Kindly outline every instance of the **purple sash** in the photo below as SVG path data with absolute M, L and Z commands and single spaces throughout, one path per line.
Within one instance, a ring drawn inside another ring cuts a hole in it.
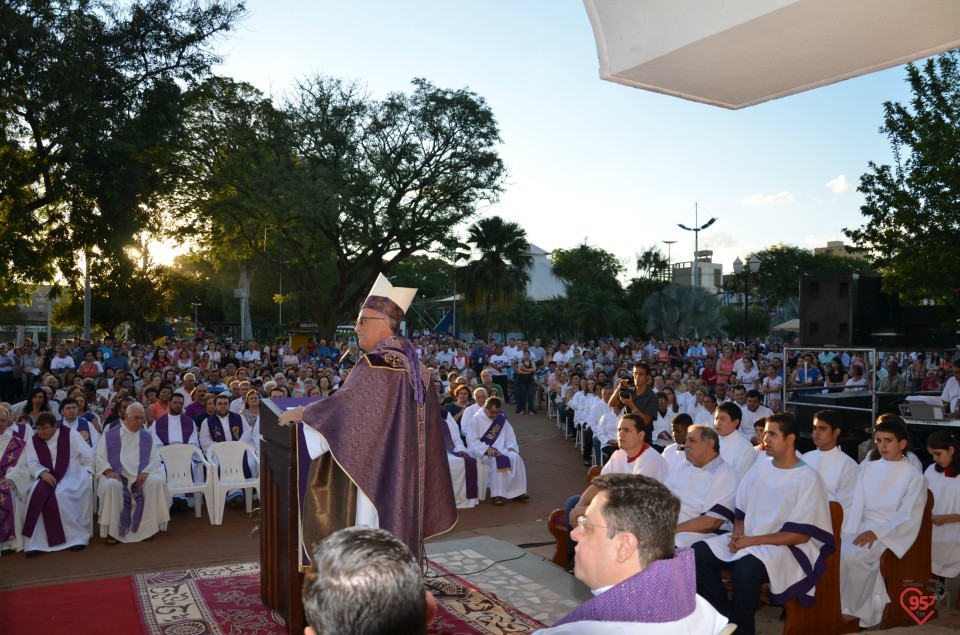
M 79 433 L 86 443 L 92 448 L 93 446 L 90 433 L 90 422 L 86 419 L 80 416 L 76 421 L 76 426 L 75 430 Z M 59 422 L 62 426 L 64 419 L 61 418 Z
M 217 414 L 208 416 L 207 421 L 209 426 L 211 439 L 216 443 L 223 442 L 226 440 L 221 420 Z M 248 464 L 248 459 L 246 453 L 244 454 L 243 469 L 244 477 L 248 479 L 252 477 L 252 470 Z M 242 433 L 242 426 L 231 426 L 231 436 L 233 441 L 239 441 Z
M 14 424 L 13 436 L 21 440 L 21 441 L 25 441 L 26 424 Z
M 469 456 L 457 457 L 463 459 L 465 466 L 465 482 L 466 498 L 471 499 L 479 497 L 479 490 L 476 458 Z M 455 447 L 450 431 L 448 423 L 441 421 L 441 426 L 447 451 L 449 455 L 454 455 Z M 448 414 L 448 418 L 452 418 L 452 415 Z
M 505 415 L 501 412 L 494 419 L 486 432 L 479 439 L 489 447 L 492 447 L 505 426 L 506 420 Z M 510 458 L 502 454 L 499 454 L 494 457 L 496 462 L 497 471 L 509 471 L 511 467 Z
M 22 534 L 27 537 L 32 537 L 37 523 L 42 514 L 48 545 L 52 547 L 65 543 L 66 539 L 60 514 L 55 489 L 39 478 L 28 505 Z M 70 462 L 70 436 L 68 428 L 61 428 L 57 443 L 57 465 L 53 466 L 52 456 L 46 442 L 37 435 L 31 438 L 40 463 L 59 483 L 67 472 Z
M 155 429 L 157 436 L 164 446 L 170 445 L 169 438 L 169 415 L 165 415 L 156 420 Z M 184 415 L 180 415 L 180 423 L 182 439 L 182 443 L 187 444 L 195 428 L 193 421 Z
M 0 542 L 5 542 L 17 538 L 13 519 L 13 495 L 10 485 L 0 485 Z M 9 442 L 6 450 L 0 458 L 0 479 L 6 478 L 7 471 L 17 464 L 26 443 L 20 438 L 12 437 Z
M 126 535 L 131 529 L 137 533 L 142 518 L 144 506 L 144 497 L 142 487 L 134 483 L 132 487 L 128 487 L 128 479 L 122 475 L 121 455 L 121 430 L 117 427 L 109 431 L 106 435 L 107 458 L 112 470 L 119 476 L 123 487 L 123 506 L 119 526 L 119 532 L 121 537 Z M 153 442 L 151 435 L 142 427 L 139 431 L 139 458 L 138 475 L 144 471 L 149 464 Z M 131 507 L 135 500 L 137 505 L 131 516 Z

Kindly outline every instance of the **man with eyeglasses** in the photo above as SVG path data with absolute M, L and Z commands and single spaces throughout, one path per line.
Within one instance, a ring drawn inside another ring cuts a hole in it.
M 312 545 L 337 530 L 352 525 L 379 527 L 391 532 L 409 547 L 419 561 L 422 557 L 422 540 L 450 530 L 458 517 L 446 452 L 439 401 L 430 383 L 430 374 L 418 358 L 411 342 L 397 332 L 417 289 L 395 287 L 381 274 L 363 303 L 355 327 L 363 354 L 334 394 L 304 407 L 287 410 L 278 423 L 304 422 L 302 438 L 311 460 L 306 483 L 310 489 L 305 498 L 302 529 L 304 544 Z
M 646 476 L 630 474 L 611 474 L 598 477 L 593 484 L 598 491 L 585 512 L 575 520 L 574 536 L 577 541 L 575 575 L 590 588 L 595 597 L 586 602 L 551 627 L 536 632 L 545 635 L 580 634 L 713 634 L 721 632 L 729 622 L 696 592 L 695 554 L 689 549 L 674 549 L 674 536 L 681 503 L 664 485 Z

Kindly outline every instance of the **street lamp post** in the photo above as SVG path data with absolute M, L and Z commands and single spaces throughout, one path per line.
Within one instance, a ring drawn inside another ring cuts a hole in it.
M 196 335 L 199 331 L 198 324 L 198 308 L 203 304 L 196 302 L 190 303 L 195 309 L 195 323 L 194 336 L 196 339 Z
M 699 273 L 699 246 L 698 242 L 699 232 L 707 228 L 716 222 L 717 218 L 713 217 L 702 226 L 698 226 L 698 204 L 695 203 L 695 223 L 693 228 L 677 223 L 681 229 L 694 232 L 695 236 L 695 248 L 693 266 L 692 286 L 696 287 L 700 286 Z
M 746 268 L 739 257 L 733 263 L 734 272 L 738 275 L 744 273 L 744 299 L 743 322 L 743 338 L 745 343 L 747 337 L 748 323 L 749 289 L 749 279 L 750 273 L 757 274 L 760 264 L 759 260 L 755 254 L 750 260 Z

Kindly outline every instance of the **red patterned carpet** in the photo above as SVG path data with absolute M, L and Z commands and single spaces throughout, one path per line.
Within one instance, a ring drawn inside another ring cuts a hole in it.
M 260 604 L 259 565 L 253 562 L 194 569 L 158 572 L 91 582 L 59 585 L 10 591 L 2 595 L 5 616 L 0 628 L 2 634 L 41 633 L 48 635 L 99 635 L 107 632 L 128 635 L 280 635 L 286 632 L 281 617 Z M 438 615 L 429 628 L 430 635 L 521 635 L 532 633 L 543 625 L 492 595 L 487 594 L 431 562 L 427 581 L 438 600 Z

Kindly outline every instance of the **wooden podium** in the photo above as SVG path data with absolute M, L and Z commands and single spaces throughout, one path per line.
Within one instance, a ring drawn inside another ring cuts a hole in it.
M 303 579 L 300 566 L 300 523 L 299 468 L 297 450 L 299 429 L 297 425 L 280 426 L 276 423 L 286 409 L 311 404 L 316 398 L 287 398 L 271 400 L 265 398 L 262 403 L 260 427 L 262 438 L 260 442 L 260 525 L 261 599 L 266 606 L 280 613 L 285 621 L 287 634 L 298 635 L 304 631 L 304 616 L 301 594 Z

